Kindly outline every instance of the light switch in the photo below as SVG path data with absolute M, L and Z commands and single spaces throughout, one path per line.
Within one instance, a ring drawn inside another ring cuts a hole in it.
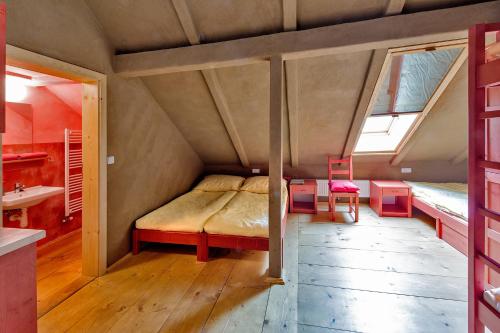
M 113 165 L 115 162 L 115 156 L 113 155 L 109 155 L 111 156 L 107 156 L 107 164 L 109 165 Z
M 260 169 L 252 169 L 252 174 L 260 174 Z
M 412 173 L 412 168 L 405 167 L 407 168 L 401 168 L 401 173 L 407 174 Z

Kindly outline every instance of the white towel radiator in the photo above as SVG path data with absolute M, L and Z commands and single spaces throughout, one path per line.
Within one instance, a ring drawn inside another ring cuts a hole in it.
M 66 218 L 65 221 L 72 220 L 71 214 L 82 210 L 82 190 L 83 176 L 82 171 L 83 167 L 82 150 L 82 130 L 77 130 L 65 129 L 65 214 Z

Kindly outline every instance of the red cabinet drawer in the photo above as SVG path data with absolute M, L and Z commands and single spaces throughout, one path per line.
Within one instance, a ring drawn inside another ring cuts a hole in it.
M 400 188 L 402 189 L 394 188 L 383 188 L 382 191 L 384 196 L 408 196 L 408 189 Z
M 292 185 L 292 191 L 295 193 L 301 193 L 314 194 L 315 192 L 315 186 L 301 185 L 298 186 Z

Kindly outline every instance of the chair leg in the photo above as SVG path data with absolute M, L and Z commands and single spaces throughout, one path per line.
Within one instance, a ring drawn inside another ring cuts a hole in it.
M 332 195 L 332 209 L 330 215 L 330 220 L 334 222 L 335 222 L 336 218 L 335 220 L 336 204 L 336 196 L 334 195 Z
M 355 198 L 355 222 L 358 222 L 359 220 L 359 195 L 356 195 Z
M 329 192 L 328 197 L 328 211 L 330 212 L 332 211 L 331 200 L 331 192 Z
M 353 202 L 352 197 L 349 197 L 349 213 L 352 213 L 352 206 Z

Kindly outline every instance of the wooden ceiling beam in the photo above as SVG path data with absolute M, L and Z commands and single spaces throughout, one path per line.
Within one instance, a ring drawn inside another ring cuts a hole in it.
M 397 166 L 406 156 L 414 145 L 413 143 L 409 144 L 412 137 L 415 139 L 414 135 L 426 117 L 432 110 L 438 100 L 467 59 L 468 54 L 467 47 L 465 47 L 444 77 L 425 106 L 420 115 L 416 119 L 409 132 L 400 143 L 395 155 L 392 159 L 390 163 L 393 166 Z
M 239 135 L 234 122 L 225 96 L 221 85 L 217 76 L 215 69 L 203 69 L 201 72 L 214 102 L 214 103 L 228 135 L 243 167 L 249 167 L 249 161 L 241 139 Z M 185 0 L 172 0 L 172 3 L 182 27 L 190 44 L 194 45 L 198 45 L 201 41 L 190 12 Z
M 342 155 L 343 158 L 352 155 L 360 135 L 366 119 L 369 115 L 371 111 L 374 97 L 372 96 L 376 90 L 378 92 L 377 86 L 380 86 L 379 78 L 384 72 L 384 64 L 386 64 L 388 49 L 379 49 L 372 52 L 367 72 L 360 96 L 357 105 L 345 143 Z M 400 14 L 403 10 L 406 0 L 389 0 L 384 15 L 389 16 Z
M 283 25 L 284 31 L 295 31 L 297 28 L 297 0 L 283 0 L 282 2 L 283 14 Z
M 405 15 L 396 15 L 375 19 L 335 25 L 299 31 L 292 31 L 246 38 L 228 41 L 152 51 L 118 55 L 114 56 L 115 73 L 131 77 L 154 75 L 169 73 L 257 63 L 268 60 L 272 55 L 281 54 L 284 60 L 303 58 L 331 54 L 346 53 L 397 47 L 446 40 L 465 38 L 469 27 L 477 23 L 491 23 L 500 21 L 500 0 L 438 10 L 419 12 Z

